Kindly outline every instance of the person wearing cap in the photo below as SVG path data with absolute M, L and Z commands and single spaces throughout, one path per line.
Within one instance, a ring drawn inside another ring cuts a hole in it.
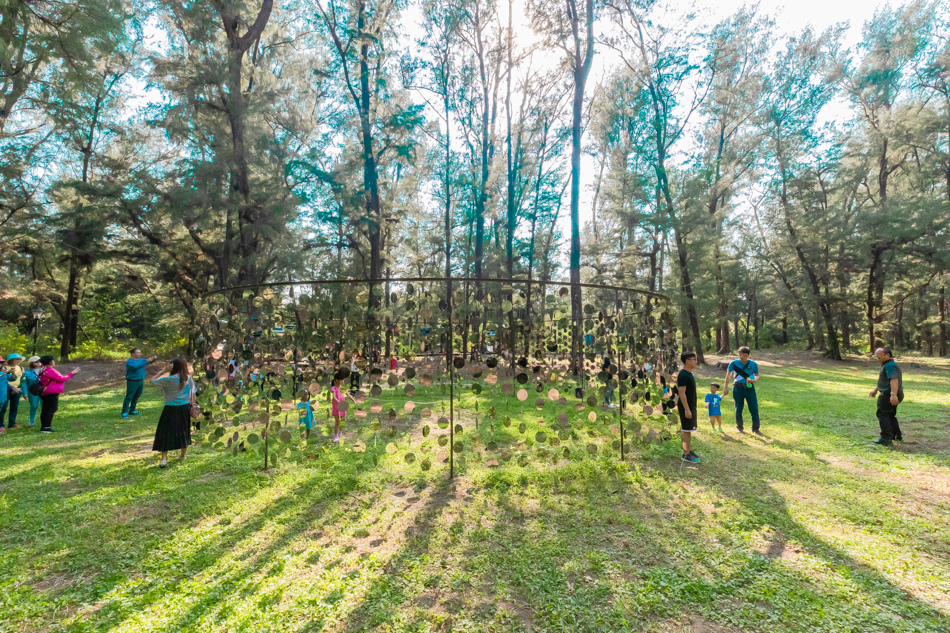
M 0 407 L 0 427 L 4 426 L 4 421 L 8 407 L 9 409 L 8 428 L 19 428 L 16 422 L 18 411 L 18 406 L 22 390 L 20 387 L 24 373 L 23 368 L 19 366 L 24 357 L 15 352 L 8 355 L 6 362 L 6 370 L 9 375 L 6 387 L 7 395 L 7 400 Z
M 36 415 L 39 409 L 41 400 L 40 396 L 30 393 L 30 387 L 39 381 L 37 370 L 41 367 L 40 356 L 33 356 L 28 359 L 28 368 L 24 371 L 23 382 L 24 387 L 22 390 L 26 396 L 30 404 L 30 412 L 29 423 L 31 426 L 35 425 Z
M 134 348 L 130 350 L 130 357 L 126 362 L 126 371 L 127 389 L 122 409 L 121 416 L 124 419 L 131 415 L 140 415 L 137 409 L 137 403 L 143 392 L 146 366 L 157 360 L 157 356 L 153 356 L 148 358 L 142 358 L 142 351 L 138 348 Z
M 59 397 L 63 392 L 65 383 L 79 372 L 78 368 L 64 376 L 55 369 L 55 358 L 50 355 L 44 355 L 39 360 L 43 367 L 38 374 L 40 382 L 43 386 L 41 418 L 41 433 L 53 433 L 51 425 L 53 417 L 58 409 Z

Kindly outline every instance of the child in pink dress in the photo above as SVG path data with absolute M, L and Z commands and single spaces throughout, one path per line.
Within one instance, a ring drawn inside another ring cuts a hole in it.
M 338 372 L 334 377 L 331 391 L 332 413 L 335 423 L 332 442 L 339 443 L 341 434 L 340 428 L 342 419 L 346 416 L 345 410 L 341 410 L 339 406 L 347 397 L 356 404 L 355 399 L 348 393 L 342 392 L 341 386 L 346 377 L 342 372 Z

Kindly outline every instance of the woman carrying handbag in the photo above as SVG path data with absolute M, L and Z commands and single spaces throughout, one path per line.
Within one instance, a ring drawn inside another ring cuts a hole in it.
M 167 452 L 174 450 L 180 450 L 179 462 L 185 461 L 187 449 L 191 442 L 191 422 L 195 391 L 195 385 L 190 375 L 190 367 L 184 359 L 179 357 L 172 360 L 159 376 L 153 379 L 153 383 L 162 388 L 164 407 L 157 427 L 152 450 L 161 452 L 160 468 L 167 467 Z

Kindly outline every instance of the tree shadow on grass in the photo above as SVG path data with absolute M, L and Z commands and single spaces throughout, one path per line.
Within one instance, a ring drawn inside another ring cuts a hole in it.
M 838 590 L 843 620 L 856 630 L 873 631 L 906 630 L 894 624 L 894 619 L 908 621 L 912 626 L 908 630 L 944 631 L 950 623 L 948 615 L 914 596 L 881 573 L 819 537 L 792 517 L 784 497 L 770 483 L 747 477 L 742 484 L 717 475 L 715 484 L 708 487 L 738 503 L 743 510 L 740 516 L 735 517 L 734 524 L 739 531 L 747 533 L 766 533 L 770 535 L 766 547 L 759 551 L 771 570 L 774 561 L 785 558 L 787 541 L 800 542 L 810 555 L 818 559 L 824 573 L 836 576 L 837 580 L 829 581 L 825 590 L 815 594 L 816 602 L 811 610 L 800 613 L 801 618 L 819 625 L 826 616 L 827 591 Z M 767 473 L 774 480 L 775 470 L 770 468 L 771 460 L 747 456 L 742 463 L 743 471 Z M 860 500 L 851 496 L 850 502 L 858 516 L 865 516 L 874 511 L 872 506 L 860 507 Z M 815 578 L 799 577 L 800 589 L 811 591 Z M 733 589 L 752 588 L 759 584 L 750 576 L 745 583 L 731 584 Z M 851 584 L 856 591 L 851 595 L 840 595 L 840 583 Z M 765 570 L 759 560 L 749 568 Z M 740 542 L 726 540 L 727 545 L 742 547 Z M 763 598 L 767 604 L 777 602 L 772 596 Z M 794 627 L 796 622 L 790 619 L 787 624 Z M 806 452 L 800 451 L 800 455 L 811 458 Z

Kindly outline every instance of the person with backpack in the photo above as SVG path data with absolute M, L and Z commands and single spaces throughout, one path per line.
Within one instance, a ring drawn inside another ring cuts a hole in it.
M 25 386 L 25 393 L 30 405 L 29 422 L 30 426 L 35 425 L 36 419 L 36 415 L 39 410 L 41 400 L 39 395 L 33 393 L 35 385 L 39 385 L 39 380 L 37 372 L 41 365 L 39 356 L 33 356 L 28 359 L 28 369 L 24 371 L 23 382 Z
M 748 404 L 749 412 L 752 418 L 752 433 L 761 437 L 759 413 L 755 385 L 759 379 L 759 370 L 755 361 L 750 360 L 751 349 L 743 345 L 738 351 L 739 359 L 731 362 L 728 366 L 723 397 L 728 396 L 729 392 L 730 377 L 735 376 L 733 387 L 737 431 L 744 434 L 743 413 L 744 403 Z
M 78 367 L 64 376 L 55 369 L 55 358 L 50 355 L 45 355 L 39 358 L 42 368 L 38 374 L 39 382 L 39 388 L 30 392 L 40 396 L 42 402 L 41 421 L 41 433 L 54 433 L 51 425 L 53 417 L 58 410 L 59 396 L 63 393 L 65 384 L 79 371 Z
M 9 375 L 6 382 L 5 388 L 7 392 L 7 400 L 0 407 L 0 427 L 4 426 L 4 418 L 9 407 L 9 417 L 7 425 L 8 428 L 19 428 L 16 422 L 19 402 L 22 392 L 21 386 L 24 371 L 20 364 L 24 357 L 15 352 L 8 355 L 5 365 L 6 370 Z

